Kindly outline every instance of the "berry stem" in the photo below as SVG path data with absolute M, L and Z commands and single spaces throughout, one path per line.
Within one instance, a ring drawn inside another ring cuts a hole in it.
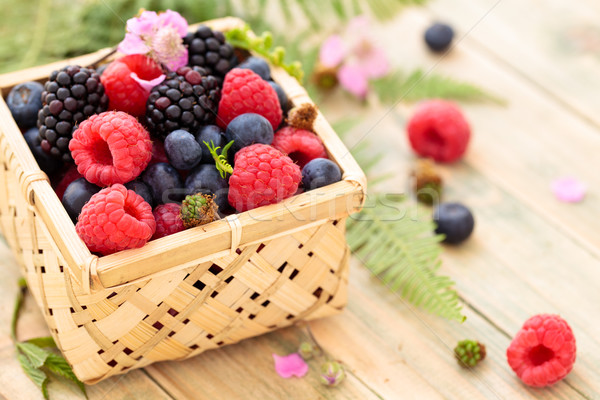
M 233 167 L 229 163 L 227 157 L 227 153 L 230 147 L 233 145 L 234 141 L 232 140 L 224 146 L 219 155 L 217 152 L 220 148 L 220 146 L 216 147 L 213 141 L 210 142 L 210 144 L 205 141 L 203 142 L 207 147 L 210 153 L 215 161 L 217 170 L 218 170 L 222 178 L 226 178 L 227 174 L 233 174 Z

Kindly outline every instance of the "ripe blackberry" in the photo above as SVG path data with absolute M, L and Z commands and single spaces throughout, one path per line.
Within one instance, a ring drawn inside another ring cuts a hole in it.
M 200 67 L 182 67 L 176 72 L 170 73 L 165 81 L 152 89 L 148 99 L 145 122 L 151 134 L 156 137 L 163 139 L 171 132 L 181 128 L 194 133 L 203 125 L 212 124 L 215 120 L 221 95 L 221 91 L 218 79 L 214 75 L 207 74 L 206 70 Z
M 200 25 L 195 33 L 189 33 L 184 39 L 184 43 L 188 48 L 189 65 L 202 67 L 206 69 L 208 73 L 222 79 L 225 75 L 234 65 L 234 51 L 232 46 L 225 41 L 225 37 L 223 33 L 219 31 L 213 31 L 208 26 Z
M 106 111 L 108 106 L 108 98 L 100 81 L 100 77 L 94 69 L 77 66 L 68 66 L 60 70 L 52 72 L 44 87 L 42 94 L 42 108 L 39 112 L 37 124 L 39 128 L 39 134 L 42 150 L 65 162 L 72 162 L 69 144 L 73 132 L 78 124 L 92 115 Z

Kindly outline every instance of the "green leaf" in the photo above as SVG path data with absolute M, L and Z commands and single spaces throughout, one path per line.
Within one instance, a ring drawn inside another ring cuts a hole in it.
M 35 368 L 39 368 L 44 365 L 45 361 L 51 353 L 41 348 L 34 344 L 26 342 L 21 342 L 16 344 L 17 349 L 21 351 L 30 361 Z
M 35 367 L 27 357 L 22 354 L 18 354 L 17 357 L 23 370 L 38 387 L 40 388 L 45 399 L 49 398 L 47 387 L 48 378 L 45 372 Z
M 16 340 L 16 332 L 18 317 L 23 303 L 24 297 L 25 292 L 27 288 L 27 284 L 25 278 L 20 278 L 18 281 L 18 289 L 13 310 L 11 322 L 11 336 L 15 342 Z
M 74 382 L 87 397 L 85 386 L 76 376 L 73 371 L 71 367 L 63 357 L 59 355 L 55 354 L 50 354 L 46 360 L 45 365 L 46 368 L 53 373 L 68 379 Z
M 42 348 L 47 347 L 57 347 L 55 342 L 53 338 L 51 337 L 40 337 L 38 338 L 33 338 L 26 341 L 26 342 L 37 346 Z

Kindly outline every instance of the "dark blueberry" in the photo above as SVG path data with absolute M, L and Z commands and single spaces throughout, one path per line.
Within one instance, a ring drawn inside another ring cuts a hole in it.
M 227 180 L 221 177 L 216 167 L 214 164 L 202 164 L 191 171 L 185 181 L 185 187 L 187 191 L 187 194 L 194 194 L 199 192 L 216 195 L 215 201 L 218 206 L 220 211 L 226 210 L 228 206 L 228 184 Z
M 89 182 L 84 178 L 79 178 L 68 185 L 62 197 L 62 203 L 73 222 L 76 223 L 78 217 L 83 207 L 90 199 L 93 195 L 99 192 L 101 188 Z
M 41 148 L 41 142 L 37 128 L 31 128 L 24 133 L 24 137 L 29 147 L 41 170 L 45 172 L 48 175 L 52 175 L 60 168 L 61 164 L 59 161 L 52 157 Z
M 185 190 L 180 175 L 174 167 L 166 163 L 157 163 L 149 166 L 146 169 L 143 173 L 141 178 L 143 182 L 150 186 L 153 198 L 156 204 L 160 204 L 172 202 L 177 202 L 182 200 L 185 194 Z
M 237 66 L 237 68 L 245 69 L 249 69 L 259 75 L 262 79 L 267 80 L 271 80 L 270 68 L 268 64 L 263 58 L 251 56 Z
M 273 81 L 268 81 L 268 82 L 272 88 L 276 91 L 277 95 L 283 114 L 284 115 L 286 115 L 290 108 L 290 106 L 288 98 L 285 92 L 281 86 L 275 82 Z
M 202 156 L 202 150 L 200 145 L 192 134 L 184 130 L 175 130 L 166 137 L 164 143 L 165 152 L 171 165 L 177 169 L 182 170 L 190 170 L 200 163 Z
M 196 140 L 201 145 L 202 153 L 201 164 L 214 163 L 214 160 L 207 147 L 204 143 L 205 142 L 209 144 L 213 143 L 215 147 L 219 147 L 222 149 L 226 143 L 225 136 L 220 127 L 213 125 L 208 125 L 200 128 L 196 135 Z
M 252 113 L 246 113 L 235 118 L 228 124 L 225 135 L 228 142 L 234 139 L 234 143 L 232 149 L 234 153 L 245 147 L 255 143 L 271 144 L 273 140 L 274 134 L 273 129 L 269 121 L 261 115 Z
M 444 242 L 451 244 L 457 244 L 462 242 L 470 236 L 474 228 L 474 219 L 470 209 L 459 203 L 441 203 L 434 211 L 433 217 L 437 227 L 435 231 L 436 233 L 445 235 Z
M 152 208 L 154 206 L 154 202 L 152 192 L 149 186 L 141 180 L 137 179 L 129 182 L 124 185 L 127 189 L 132 190 L 142 197 Z
M 306 164 L 302 170 L 302 183 L 305 190 L 311 190 L 331 184 L 340 181 L 342 177 L 340 169 L 335 163 L 330 160 L 323 158 L 318 158 L 312 160 Z
M 441 23 L 435 23 L 426 30 L 424 38 L 426 43 L 431 50 L 437 52 L 443 52 L 449 48 L 454 36 L 454 31 L 449 25 Z
M 7 104 L 17 125 L 22 129 L 27 129 L 36 126 L 37 119 L 39 110 L 42 108 L 42 103 L 41 96 L 45 86 L 37 82 L 25 82 L 14 87 L 7 96 Z

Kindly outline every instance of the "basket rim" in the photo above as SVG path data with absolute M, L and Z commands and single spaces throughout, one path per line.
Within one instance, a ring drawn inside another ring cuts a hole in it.
M 128 285 L 176 270 L 185 268 L 188 264 L 202 262 L 232 254 L 239 247 L 270 239 L 331 220 L 345 217 L 360 210 L 366 195 L 366 177 L 353 157 L 319 110 L 314 131 L 324 142 L 328 155 L 340 166 L 344 179 L 317 192 L 311 191 L 294 196 L 279 203 L 236 214 L 231 218 L 217 221 L 149 242 L 141 248 L 126 250 L 100 257 L 92 254 L 77 234 L 74 226 L 44 173 L 40 169 L 4 101 L 0 95 L 0 115 L 5 134 L 22 170 L 18 171 L 20 185 L 30 205 L 42 219 L 57 253 L 63 256 L 71 276 L 85 293 Z M 17 84 L 31 80 L 44 80 L 54 70 L 70 64 L 89 65 L 114 51 L 110 48 L 100 50 L 94 53 L 16 72 L 0 75 L 0 91 L 4 92 Z M 281 68 L 270 65 L 273 80 L 280 84 L 293 104 L 314 103 L 301 85 Z M 246 25 L 243 20 L 232 16 L 219 19 L 202 22 L 214 29 L 225 31 Z M 196 29 L 199 24 L 190 25 L 190 30 Z M 108 59 L 118 58 L 117 54 Z M 237 231 L 238 222 L 241 229 Z

